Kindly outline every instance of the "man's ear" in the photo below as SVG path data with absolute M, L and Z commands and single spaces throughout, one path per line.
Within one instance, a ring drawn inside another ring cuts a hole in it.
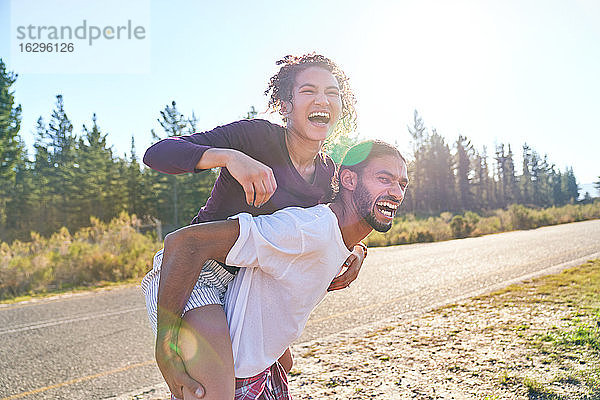
M 351 170 L 346 168 L 340 172 L 340 186 L 347 190 L 354 191 L 358 183 L 358 174 Z

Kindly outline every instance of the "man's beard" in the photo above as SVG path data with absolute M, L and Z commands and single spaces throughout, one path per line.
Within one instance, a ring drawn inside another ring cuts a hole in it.
M 386 232 L 390 230 L 392 226 L 392 221 L 385 223 L 378 221 L 375 214 L 375 205 L 376 201 L 372 199 L 367 189 L 363 185 L 359 177 L 355 192 L 354 190 L 355 203 L 360 216 L 375 230 L 379 232 Z

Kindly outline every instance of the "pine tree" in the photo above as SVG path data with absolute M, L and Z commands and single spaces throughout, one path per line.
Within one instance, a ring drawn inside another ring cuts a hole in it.
M 424 123 L 417 110 L 414 110 L 413 117 L 413 127 L 409 126 L 407 127 L 412 138 L 413 152 L 415 152 L 422 147 L 424 143 L 427 139 L 427 132 Z
M 7 230 L 0 230 L 0 240 L 11 241 L 15 239 L 28 240 L 31 232 L 38 229 L 33 225 L 31 215 L 33 211 L 40 206 L 33 201 L 33 194 L 36 186 L 33 179 L 32 163 L 29 161 L 24 141 L 20 140 L 19 147 L 23 149 L 19 158 L 15 166 L 15 174 L 14 185 L 7 203 L 6 226 Z
M 425 175 L 422 181 L 423 187 L 422 191 L 423 195 L 423 200 L 429 212 L 436 214 L 445 211 L 451 211 L 455 209 L 455 185 L 453 171 L 453 160 L 449 148 L 444 139 L 434 128 L 430 137 L 429 137 L 425 146 L 424 165 L 424 169 Z
M 496 147 L 497 174 L 499 186 L 498 191 L 499 199 L 499 206 L 504 207 L 517 201 L 517 196 L 518 192 L 512 150 L 510 144 L 507 146 L 509 151 L 505 152 L 505 144 L 501 144 Z
M 550 171 L 553 166 L 549 166 L 547 154 L 542 158 L 534 151 L 532 151 L 531 164 L 533 187 L 533 204 L 539 207 L 547 207 L 552 205 L 552 190 L 550 180 Z
M 213 172 L 209 171 L 193 174 L 169 175 L 148 171 L 147 176 L 152 182 L 153 189 L 159 220 L 166 221 L 165 226 L 167 232 L 189 223 L 198 210 L 206 201 L 214 184 L 215 176 Z M 197 120 L 194 114 L 191 118 L 187 118 L 177 110 L 176 102 L 172 101 L 171 106 L 167 105 L 164 110 L 160 112 L 161 117 L 158 121 L 168 137 L 188 134 L 195 131 Z M 158 138 L 156 133 L 152 131 L 153 137 Z
M 470 141 L 465 137 L 460 134 L 456 144 L 456 181 L 457 201 L 458 209 L 463 210 L 471 210 L 474 208 L 473 195 L 471 188 L 471 171 L 473 148 Z
M 425 154 L 426 150 L 425 143 L 428 138 L 428 134 L 424 124 L 423 120 L 419 115 L 416 109 L 413 115 L 413 122 L 412 126 L 407 126 L 411 139 L 414 160 L 409 167 L 410 190 L 407 192 L 407 196 L 405 203 L 407 207 L 407 211 L 424 211 L 426 207 L 424 200 L 424 188 L 426 176 L 425 165 Z
M 532 165 L 531 156 L 532 158 L 531 149 L 526 143 L 522 146 L 523 151 L 522 155 L 523 161 L 522 168 L 523 172 L 519 180 L 520 200 L 521 204 L 525 204 L 527 205 L 533 203 L 533 185 L 531 169 Z
M 34 230 L 44 235 L 57 231 L 61 226 L 58 221 L 55 190 L 50 186 L 58 181 L 54 177 L 55 171 L 55 167 L 52 162 L 49 148 L 47 144 L 48 140 L 48 128 L 41 116 L 37 119 L 35 142 L 34 146 L 35 150 L 32 174 L 35 186 L 32 196 L 33 202 L 39 206 L 31 211 L 31 223 L 38 228 Z
M 517 180 L 515 173 L 515 168 L 513 154 L 512 149 L 510 144 L 508 144 L 508 152 L 505 159 L 504 171 L 505 185 L 505 190 L 507 201 L 511 204 L 518 202 L 518 196 L 519 198 Z
M 197 128 L 198 120 L 193 111 L 192 110 L 192 115 L 188 120 L 187 130 L 186 134 L 190 135 L 195 133 L 197 132 Z
M 57 208 L 58 222 L 60 226 L 68 226 L 78 218 L 76 209 L 71 197 L 77 188 L 75 177 L 76 160 L 75 156 L 76 142 L 76 137 L 72 134 L 73 126 L 66 113 L 62 95 L 56 95 L 57 101 L 49 122 L 47 131 L 48 147 L 50 162 L 53 167 L 50 177 L 50 187 L 55 198 L 54 206 Z
M 143 179 L 139 163 L 137 159 L 134 136 L 132 134 L 131 141 L 130 157 L 127 170 L 126 181 L 127 203 L 127 211 L 130 215 L 135 214 L 141 217 L 149 215 L 144 206 L 146 202 L 143 200 L 147 196 L 143 187 Z
M 125 175 L 123 171 L 122 160 L 115 159 L 111 148 L 107 143 L 108 133 L 102 133 L 97 122 L 97 116 L 93 113 L 91 129 L 83 124 L 83 135 L 79 139 L 76 151 L 78 163 L 73 173 L 82 189 L 77 197 L 76 206 L 79 218 L 75 224 L 76 228 L 89 224 L 90 217 L 95 217 L 103 221 L 107 221 L 115 217 L 126 208 Z
M 552 189 L 552 194 L 553 200 L 552 204 L 555 206 L 561 206 L 567 203 L 566 197 L 566 193 L 564 189 L 565 185 L 565 177 L 560 171 L 556 171 L 553 167 L 550 173 L 550 182 Z
M 566 198 L 568 202 L 573 203 L 577 202 L 579 195 L 579 187 L 572 167 L 568 167 L 564 175 L 566 180 L 565 185 L 565 190 Z
M 490 181 L 490 186 L 491 196 L 493 200 L 489 207 L 494 208 L 498 208 L 505 207 L 505 199 L 504 194 L 502 188 L 502 182 L 500 166 L 496 162 L 492 167 L 492 177 Z
M 175 136 L 181 136 L 186 130 L 190 121 L 184 117 L 184 115 L 179 112 L 176 107 L 176 102 L 172 100 L 171 106 L 167 105 L 163 111 L 160 111 L 161 118 L 158 119 L 158 121 L 168 137 Z
M 14 195 L 13 191 L 15 186 L 16 171 L 16 167 L 23 153 L 23 146 L 21 143 L 19 135 L 22 109 L 20 105 L 15 106 L 14 99 L 14 92 L 10 90 L 12 86 L 16 81 L 18 75 L 7 71 L 4 62 L 0 58 L 0 227 L 4 226 L 6 222 L 7 210 L 7 203 L 11 200 Z
M 491 199 L 491 194 L 489 170 L 487 163 L 486 147 L 484 146 L 482 154 L 476 151 L 474 161 L 474 176 L 473 185 L 475 193 L 474 200 L 474 209 L 480 210 L 490 207 Z

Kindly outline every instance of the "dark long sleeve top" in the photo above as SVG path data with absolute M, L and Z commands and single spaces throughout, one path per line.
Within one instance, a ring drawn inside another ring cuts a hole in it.
M 305 181 L 292 164 L 285 142 L 285 128 L 261 119 L 239 121 L 216 128 L 212 130 L 187 136 L 173 137 L 159 141 L 147 150 L 143 160 L 146 165 L 155 170 L 171 174 L 196 172 L 195 167 L 206 150 L 210 148 L 228 148 L 238 150 L 270 167 L 273 171 L 277 184 L 277 189 L 269 201 L 259 208 L 252 207 L 247 204 L 242 186 L 234 179 L 226 168 L 222 168 L 207 202 L 199 211 L 191 223 L 198 223 L 207 221 L 222 220 L 241 212 L 247 212 L 253 215 L 270 214 L 277 210 L 291 206 L 308 207 L 331 200 L 331 179 L 335 171 L 335 166 L 331 158 L 323 153 L 318 155 L 315 161 L 315 175 L 312 183 Z

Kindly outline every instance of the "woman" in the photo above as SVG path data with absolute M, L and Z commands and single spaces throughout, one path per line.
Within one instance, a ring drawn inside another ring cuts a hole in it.
M 278 62 L 281 67 L 278 73 L 271 78 L 266 94 L 270 94 L 269 107 L 281 113 L 285 124 L 285 128 L 261 119 L 239 121 L 204 133 L 183 137 L 166 139 L 148 148 L 143 161 L 153 169 L 168 173 L 183 173 L 223 166 L 206 204 L 191 223 L 221 220 L 241 212 L 247 212 L 253 215 L 268 214 L 289 206 L 308 207 L 331 200 L 331 179 L 336 169 L 332 160 L 322 152 L 323 143 L 337 130 L 352 128 L 355 122 L 354 99 L 344 73 L 329 59 L 320 55 L 310 54 L 299 57 L 288 56 Z M 194 335 L 199 347 L 198 356 L 191 360 L 185 360 L 187 370 L 194 379 L 201 381 L 209 397 L 232 399 L 234 390 L 233 359 L 223 303 L 226 286 L 232 280 L 237 269 L 210 261 L 205 264 L 184 311 L 183 321 Z M 142 284 L 146 297 L 151 323 L 155 327 L 158 321 L 158 335 L 173 335 L 177 328 L 162 327 L 160 314 L 156 322 L 156 301 L 162 256 L 160 251 L 155 257 L 153 270 L 144 279 Z M 178 360 L 174 360 L 168 349 L 157 349 L 157 362 L 173 394 L 181 398 L 181 376 L 176 369 Z M 345 264 L 353 268 L 332 283 L 331 290 L 346 287 L 356 276 L 364 257 L 363 249 L 359 245 Z M 286 367 L 291 368 L 292 359 L 288 349 L 279 361 Z M 161 287 L 161 296 L 181 289 Z

